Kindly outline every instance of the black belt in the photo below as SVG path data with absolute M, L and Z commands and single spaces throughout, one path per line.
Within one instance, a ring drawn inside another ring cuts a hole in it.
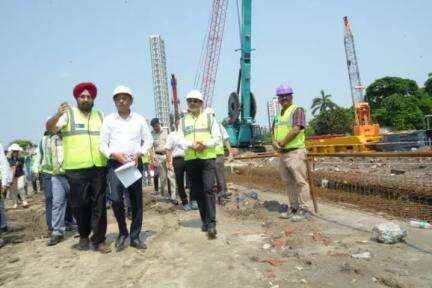
M 177 157 L 173 157 L 173 159 L 184 159 L 184 156 L 175 156 Z
M 165 155 L 165 152 L 155 152 L 156 154 L 161 155 Z
M 281 152 L 282 151 L 283 153 L 287 153 L 298 149 L 300 148 L 282 148 Z

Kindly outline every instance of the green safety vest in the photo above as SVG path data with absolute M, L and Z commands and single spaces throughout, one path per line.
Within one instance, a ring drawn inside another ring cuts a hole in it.
M 44 173 L 52 174 L 52 166 L 51 147 L 51 136 L 46 135 L 42 137 L 41 144 L 41 150 L 42 158 L 41 167 L 41 171 Z
M 187 141 L 197 142 L 199 141 L 203 142 L 211 140 L 213 137 L 211 133 L 212 121 L 213 120 L 212 116 L 206 113 L 201 113 L 196 119 L 189 112 L 185 117 L 182 118 L 182 129 L 184 136 Z M 202 152 L 198 152 L 188 147 L 185 151 L 185 161 L 197 159 L 212 159 L 216 158 L 216 148 L 205 148 Z
M 52 175 L 64 175 L 65 172 L 62 166 L 63 166 L 64 155 L 62 142 L 61 138 L 57 135 L 54 135 L 51 139 L 51 156 L 52 162 Z
M 61 133 L 63 141 L 64 158 L 63 163 L 63 169 L 66 170 L 91 168 L 92 167 L 105 167 L 107 162 L 106 157 L 99 151 L 100 139 L 100 132 L 103 120 L 102 113 L 94 109 L 87 115 L 83 114 L 78 108 L 74 107 L 68 110 L 68 114 L 69 120 L 67 125 L 61 129 Z
M 293 104 L 284 111 L 282 116 L 280 112 L 275 118 L 274 127 L 274 137 L 277 142 L 282 141 L 286 136 L 292 129 L 292 118 L 294 111 L 300 107 Z M 295 138 L 285 145 L 283 148 L 287 149 L 296 148 L 305 148 L 305 133 L 303 128 Z
M 221 137 L 222 142 L 215 147 L 215 149 L 217 156 L 220 156 L 225 155 L 224 144 L 223 133 L 222 133 L 224 128 L 218 123 L 220 131 Z

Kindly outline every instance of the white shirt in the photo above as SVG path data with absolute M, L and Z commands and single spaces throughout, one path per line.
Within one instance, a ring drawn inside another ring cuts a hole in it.
M 229 139 L 229 136 L 225 128 L 222 124 L 219 124 L 222 138 L 223 142 L 224 141 Z
M 123 118 L 117 113 L 113 113 L 104 118 L 100 136 L 100 150 L 108 159 L 113 152 L 127 154 L 146 154 L 153 144 L 153 140 L 147 123 L 144 117 L 132 111 L 127 118 Z
M 12 181 L 12 172 L 11 172 L 9 164 L 4 152 L 3 147 L 0 143 L 0 166 L 2 186 L 5 186 L 11 183 Z
M 206 141 L 203 143 L 205 147 L 212 148 L 216 146 L 221 143 L 221 131 L 219 127 L 219 123 L 218 123 L 215 118 L 213 122 L 212 120 L 211 132 L 212 138 L 213 139 Z M 179 131 L 178 131 L 181 138 L 182 145 L 184 149 L 189 148 L 191 148 L 193 144 L 193 141 L 189 141 L 184 138 L 183 129 L 182 125 L 180 125 Z
M 165 149 L 170 150 L 172 153 L 172 157 L 184 157 L 184 150 L 182 146 L 182 138 L 181 134 L 177 131 L 172 131 L 168 136 L 167 141 L 165 147 Z

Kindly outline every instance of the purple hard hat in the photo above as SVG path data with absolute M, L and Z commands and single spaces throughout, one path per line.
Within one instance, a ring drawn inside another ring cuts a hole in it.
M 293 94 L 293 90 L 290 86 L 285 84 L 282 84 L 278 86 L 276 90 L 276 95 L 282 95 Z

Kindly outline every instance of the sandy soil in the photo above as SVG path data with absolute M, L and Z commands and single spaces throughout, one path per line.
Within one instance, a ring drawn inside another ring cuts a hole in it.
M 11 230 L 6 239 L 11 242 L 0 250 L 0 286 L 7 287 L 207 287 L 432 287 L 432 276 L 429 271 L 432 261 L 432 231 L 410 228 L 404 223 L 394 220 L 408 230 L 407 243 L 388 245 L 376 243 L 370 240 L 370 231 L 374 224 L 390 220 L 381 216 L 327 203 L 321 203 L 318 216 L 307 222 L 293 222 L 276 218 L 279 202 L 285 201 L 285 197 L 272 191 L 253 190 L 259 194 L 259 201 L 249 200 L 242 202 L 238 208 L 233 202 L 218 208 L 218 238 L 210 242 L 200 228 L 197 211 L 186 212 L 173 208 L 170 204 L 158 202 L 151 198 L 147 188 L 143 238 L 148 242 L 149 249 L 141 253 L 130 247 L 123 251 L 103 255 L 92 251 L 80 252 L 71 248 L 78 240 L 70 233 L 65 241 L 54 247 L 47 247 L 44 236 L 42 200 L 40 196 L 33 199 L 31 208 L 8 211 Z M 112 246 L 117 234 L 117 226 L 110 210 L 107 240 Z M 243 186 L 231 185 L 231 191 L 241 194 L 252 190 Z M 370 252 L 371 257 L 367 259 L 356 259 L 351 256 L 363 252 Z

